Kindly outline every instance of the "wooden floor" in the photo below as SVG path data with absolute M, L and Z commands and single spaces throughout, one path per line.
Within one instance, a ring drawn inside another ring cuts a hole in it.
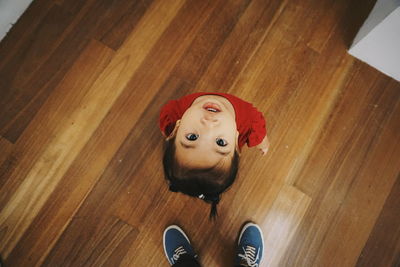
M 205 266 L 231 266 L 238 232 L 242 224 L 249 220 L 257 222 L 264 231 L 265 251 L 263 266 L 400 266 L 400 84 L 347 54 L 346 50 L 374 4 L 374 0 L 143 0 L 139 1 L 119 0 L 35 0 L 0 45 L 0 251 L 6 266 L 168 266 L 162 247 L 162 232 L 171 223 L 179 224 L 189 235 Z M 268 155 L 262 158 L 257 150 L 245 149 L 242 155 L 237 182 L 223 195 L 216 223 L 208 220 L 209 206 L 200 200 L 169 192 L 162 173 L 161 157 L 164 142 L 157 126 L 158 112 L 165 101 L 198 91 L 219 91 L 234 94 L 256 105 L 266 115 L 271 146 Z

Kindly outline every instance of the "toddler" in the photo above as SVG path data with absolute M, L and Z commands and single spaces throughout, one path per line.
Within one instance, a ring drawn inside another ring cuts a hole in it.
M 163 165 L 166 178 L 169 182 L 171 191 L 184 193 L 193 197 L 198 197 L 211 204 L 210 218 L 214 218 L 217 212 L 216 208 L 222 194 L 235 180 L 238 168 L 240 151 L 245 143 L 249 147 L 257 146 L 264 155 L 268 151 L 269 143 L 266 133 L 265 120 L 262 113 L 250 104 L 233 95 L 222 93 L 195 93 L 183 97 L 177 100 L 172 100 L 163 106 L 160 113 L 159 126 L 167 141 L 163 159 Z

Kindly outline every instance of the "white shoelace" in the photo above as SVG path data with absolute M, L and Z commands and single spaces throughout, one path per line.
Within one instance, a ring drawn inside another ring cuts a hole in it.
M 238 255 L 241 259 L 246 261 L 246 264 L 250 267 L 258 267 L 258 265 L 257 261 L 259 257 L 259 250 L 258 248 L 257 252 L 255 248 L 250 246 L 245 246 L 247 247 L 242 250 L 244 250 L 244 254 L 238 254 Z
M 182 247 L 184 246 L 181 246 L 177 248 L 176 247 L 175 252 L 172 258 L 175 263 L 179 258 L 181 255 L 186 254 L 187 254 L 186 250 Z

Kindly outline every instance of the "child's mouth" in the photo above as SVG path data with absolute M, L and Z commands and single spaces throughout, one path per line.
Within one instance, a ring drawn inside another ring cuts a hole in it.
M 217 104 L 208 102 L 203 105 L 203 109 L 208 110 L 206 111 L 217 113 L 217 112 L 221 112 L 221 109 L 219 105 Z

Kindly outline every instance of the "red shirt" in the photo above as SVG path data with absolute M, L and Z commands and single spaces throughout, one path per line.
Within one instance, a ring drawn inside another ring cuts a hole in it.
M 204 95 L 218 95 L 226 98 L 233 106 L 235 111 L 237 128 L 239 135 L 238 145 L 240 149 L 246 142 L 249 148 L 250 147 L 260 144 L 266 135 L 265 119 L 262 113 L 249 103 L 233 95 L 222 93 L 207 93 L 204 92 L 200 93 L 196 93 L 185 96 L 177 100 L 171 100 L 163 106 L 160 113 L 159 124 L 160 129 L 166 136 L 170 135 L 174 128 L 177 120 L 181 119 L 184 113 L 192 104 L 195 99 Z

